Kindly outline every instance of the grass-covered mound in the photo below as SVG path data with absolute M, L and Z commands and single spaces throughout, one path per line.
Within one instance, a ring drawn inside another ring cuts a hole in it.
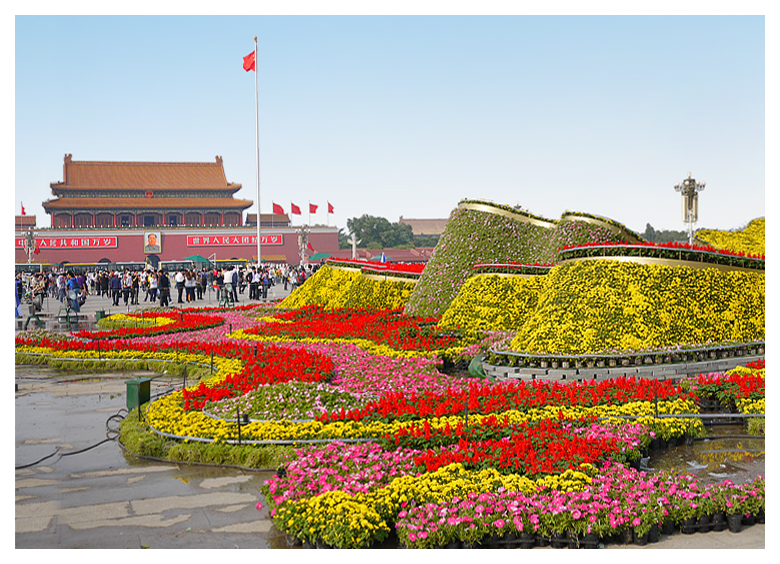
M 556 261 L 558 248 L 589 242 L 620 241 L 624 239 L 615 230 L 574 218 L 558 221 L 537 221 L 535 216 L 518 212 L 504 206 L 482 206 L 486 209 L 466 209 L 462 204 L 452 212 L 446 227 L 404 311 L 410 315 L 438 317 L 442 316 L 456 296 L 469 275 L 473 265 L 482 262 L 517 262 L 529 264 L 551 264 Z
M 588 260 L 559 265 L 544 277 L 536 309 L 518 329 L 518 333 L 512 343 L 512 349 L 532 353 L 582 354 L 612 350 L 630 350 L 712 342 L 761 340 L 765 338 L 765 275 L 758 273 L 650 265 L 604 260 Z
M 320 305 L 328 309 L 343 308 L 365 308 L 394 310 L 404 308 L 414 288 L 414 283 L 400 280 L 375 280 L 363 276 L 359 270 L 334 268 L 324 265 L 313 276 L 281 302 L 279 307 L 295 309 L 312 305 Z
M 701 229 L 696 231 L 696 238 L 718 249 L 723 249 L 738 253 L 743 253 L 756 256 L 761 256 L 765 254 L 765 217 L 752 220 L 743 230 L 729 231 L 723 231 L 708 229 Z
M 442 317 L 440 327 L 447 330 L 460 330 L 467 342 L 478 340 L 485 331 L 506 330 L 516 330 L 526 322 L 536 309 L 540 291 L 545 285 L 545 275 L 528 277 L 491 275 L 480 275 L 469 278 Z

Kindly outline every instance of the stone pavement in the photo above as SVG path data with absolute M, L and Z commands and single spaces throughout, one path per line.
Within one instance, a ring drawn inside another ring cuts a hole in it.
M 264 501 L 259 486 L 273 474 L 269 471 L 254 472 L 228 468 L 179 465 L 138 459 L 122 451 L 116 442 L 106 441 L 106 421 L 126 405 L 126 380 L 142 375 L 137 373 L 99 375 L 89 374 L 64 376 L 39 367 L 16 367 L 15 506 L 15 548 L 285 548 L 284 536 L 273 527 L 265 503 L 259 512 L 255 504 Z M 152 396 L 180 383 L 154 378 Z

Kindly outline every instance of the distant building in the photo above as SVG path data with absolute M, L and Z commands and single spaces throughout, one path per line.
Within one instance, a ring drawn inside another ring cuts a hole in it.
M 51 228 L 160 227 L 167 226 L 206 226 L 210 227 L 241 226 L 243 211 L 253 205 L 251 200 L 236 199 L 232 196 L 241 188 L 241 184 L 227 183 L 221 157 L 217 156 L 214 163 L 72 161 L 72 154 L 65 154 L 63 169 L 63 181 L 49 184 L 55 198 L 43 202 L 43 208 L 51 217 Z
M 286 227 L 290 226 L 290 220 L 287 214 L 261 214 L 261 228 L 266 227 Z M 257 226 L 257 213 L 247 213 L 245 225 L 250 226 Z
M 400 216 L 398 223 L 411 225 L 413 236 L 432 235 L 440 236 L 443 232 L 449 219 L 406 219 L 402 216 Z
M 44 210 L 51 215 L 51 228 L 36 227 L 34 216 L 16 216 L 15 253 L 16 263 L 26 263 L 25 240 L 32 228 L 35 240 L 34 264 L 51 267 L 77 264 L 150 263 L 156 267 L 159 263 L 182 261 L 196 255 L 215 260 L 257 260 L 258 243 L 257 214 L 247 214 L 247 224 L 243 220 L 243 213 L 254 201 L 233 197 L 242 185 L 226 181 L 222 157 L 216 157 L 215 162 L 192 162 L 188 163 L 75 161 L 66 153 L 63 168 L 63 181 L 50 184 L 54 198 L 43 202 Z M 261 260 L 299 264 L 298 228 L 291 227 L 287 215 L 262 214 L 260 228 Z M 338 249 L 338 227 L 311 227 L 308 242 L 315 252 L 329 253 Z

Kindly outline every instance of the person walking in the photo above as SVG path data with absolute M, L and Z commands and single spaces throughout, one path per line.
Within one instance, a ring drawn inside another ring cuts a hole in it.
M 122 287 L 122 283 L 116 271 L 114 271 L 109 282 L 113 303 L 114 307 L 119 305 L 119 299 Z
M 186 271 L 184 285 L 185 285 L 186 299 L 187 303 L 191 303 L 195 301 L 195 290 L 197 283 L 195 276 L 190 269 Z
M 132 276 L 130 271 L 126 271 L 122 277 L 122 290 L 123 302 L 125 306 L 128 306 L 128 303 L 132 289 Z
M 149 275 L 149 287 L 150 301 L 153 305 L 156 301 L 158 293 L 158 277 L 156 273 L 152 271 Z
M 77 279 L 72 271 L 68 271 L 68 279 L 67 283 L 68 297 L 72 309 L 76 312 L 80 312 L 79 295 L 81 292 L 81 287 Z
M 141 279 L 141 273 L 137 272 L 132 272 L 131 293 L 131 305 L 138 305 L 139 301 L 139 295 Z
M 178 293 L 178 302 L 179 304 L 183 303 L 182 296 L 183 296 L 185 276 L 182 270 L 176 271 L 175 279 L 175 283 Z
M 160 294 L 160 306 L 165 307 L 169 306 L 170 292 L 171 283 L 165 270 L 161 270 L 158 279 L 158 286 Z

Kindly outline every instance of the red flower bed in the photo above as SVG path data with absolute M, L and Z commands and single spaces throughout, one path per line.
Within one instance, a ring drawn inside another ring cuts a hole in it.
M 217 326 L 223 323 L 222 318 L 189 312 L 185 313 L 181 311 L 160 313 L 146 315 L 147 318 L 154 317 L 164 317 L 175 321 L 174 323 L 161 326 L 139 327 L 125 327 L 104 331 L 92 331 L 84 330 L 72 333 L 76 337 L 94 340 L 142 337 L 148 337 L 156 335 L 198 330 Z M 137 317 L 141 323 L 144 318 L 143 314 L 133 314 L 129 317 Z
M 436 334 L 434 329 L 422 325 L 433 324 L 438 320 L 404 316 L 400 311 L 392 311 L 348 308 L 328 311 L 318 305 L 311 305 L 274 316 L 278 319 L 291 322 L 286 324 L 269 324 L 245 330 L 249 334 L 294 338 L 357 339 L 365 339 L 388 346 L 396 350 L 423 351 L 443 349 L 455 343 L 457 338 Z
M 408 420 L 419 418 L 448 416 L 461 414 L 467 408 L 472 413 L 495 413 L 510 410 L 525 410 L 549 405 L 570 406 L 590 406 L 637 401 L 652 401 L 656 396 L 660 399 L 683 397 L 692 398 L 694 394 L 671 382 L 632 378 L 620 378 L 591 382 L 582 382 L 566 384 L 555 382 L 535 383 L 517 382 L 495 383 L 474 383 L 466 390 L 449 390 L 445 393 L 409 394 L 403 391 L 389 393 L 377 400 L 369 403 L 363 408 L 339 413 L 324 414 L 319 418 L 324 422 L 339 420 L 360 420 L 368 418 L 383 420 L 395 419 Z
M 309 382 L 323 381 L 330 377 L 334 367 L 330 359 L 322 355 L 298 349 L 284 348 L 266 344 L 257 347 L 257 353 L 244 347 L 241 357 L 245 364 L 242 372 L 228 375 L 221 383 L 213 387 L 208 387 L 202 382 L 193 390 L 183 390 L 184 410 L 200 410 L 206 402 L 219 400 L 241 396 L 263 385 L 281 383 L 292 381 Z
M 213 354 L 223 357 L 237 359 L 243 362 L 242 372 L 229 374 L 223 382 L 213 388 L 206 386 L 202 381 L 194 391 L 184 391 L 185 409 L 200 409 L 207 402 L 242 395 L 262 385 L 295 381 L 309 382 L 324 381 L 331 377 L 335 367 L 329 358 L 320 354 L 266 344 L 253 345 L 224 342 L 214 345 L 196 341 L 179 343 L 172 345 L 161 345 L 153 343 L 139 343 L 123 340 L 117 340 L 111 343 L 110 350 L 142 351 L 156 353 L 170 353 L 175 352 L 209 356 Z M 59 350 L 106 352 L 106 347 L 98 341 L 52 340 L 44 338 L 17 338 L 15 344 L 46 347 Z
M 385 438 L 391 445 L 416 446 L 428 447 L 432 444 L 449 445 L 444 448 L 430 448 L 415 458 L 420 471 L 432 472 L 448 464 L 459 463 L 470 469 L 496 468 L 499 472 L 532 475 L 563 472 L 568 469 L 576 469 L 581 463 L 593 463 L 617 453 L 620 448 L 614 438 L 586 439 L 563 427 L 559 421 L 549 420 L 523 424 L 508 428 L 495 417 L 488 417 L 480 427 L 467 429 L 461 422 L 455 427 L 434 430 L 427 423 L 407 429 L 402 429 L 394 435 Z

